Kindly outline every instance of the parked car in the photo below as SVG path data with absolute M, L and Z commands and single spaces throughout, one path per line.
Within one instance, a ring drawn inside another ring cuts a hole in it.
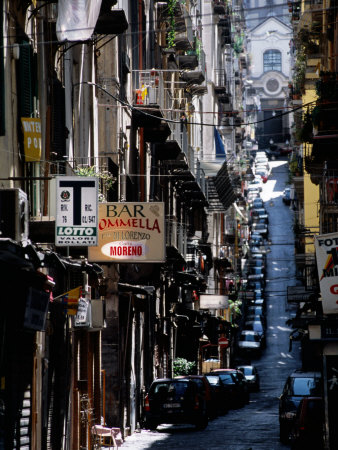
M 253 234 L 250 236 L 249 243 L 250 245 L 259 246 L 264 244 L 264 242 L 262 236 L 258 234 Z
M 294 424 L 291 433 L 291 446 L 292 450 L 305 450 L 309 449 L 324 450 L 324 442 L 323 438 L 324 434 L 324 425 L 325 421 L 324 414 L 324 403 L 322 397 L 313 397 L 311 396 L 302 398 L 298 407 Z
M 266 152 L 268 159 L 273 160 L 277 159 L 281 154 L 280 149 L 275 146 L 275 148 L 267 149 Z
M 256 171 L 255 169 L 255 174 L 258 175 L 260 175 L 262 179 L 263 183 L 266 183 L 268 179 L 268 171 L 263 169 L 257 169 Z
M 226 369 L 214 369 L 212 372 L 214 375 L 215 373 L 219 375 L 222 381 L 227 388 L 229 392 L 230 400 L 230 404 L 234 407 L 240 407 L 244 405 L 249 402 L 249 388 L 245 379 L 243 373 L 236 369 L 228 368 Z
M 267 222 L 265 223 L 268 223 L 268 215 L 266 210 L 264 209 L 266 208 L 255 208 L 251 210 L 251 216 L 253 217 L 257 217 L 266 219 Z
M 238 347 L 239 353 L 246 355 L 260 356 L 262 350 L 262 346 L 260 337 L 258 333 L 254 331 L 248 330 L 242 330 L 239 337 L 238 343 Z
M 254 224 L 258 224 L 256 223 L 268 225 L 269 219 L 268 221 L 268 216 L 266 217 L 255 216 L 251 217 L 251 227 Z
M 253 181 L 252 179 L 248 187 L 247 191 L 250 192 L 250 190 L 258 190 L 260 193 L 262 190 L 262 181 L 260 176 L 259 178 L 254 178 Z
M 286 381 L 281 395 L 279 398 L 279 413 L 280 435 L 280 440 L 285 443 L 289 441 L 291 431 L 296 418 L 297 409 L 303 397 L 321 396 L 322 392 L 322 381 L 320 372 L 310 371 L 294 370 L 288 377 Z
M 260 297 L 262 298 L 256 298 L 248 301 L 248 306 L 256 306 L 263 307 L 264 312 L 266 308 L 266 302 L 264 297 Z
M 253 232 L 257 234 L 261 234 L 263 236 L 261 237 L 267 238 L 268 236 L 268 228 L 267 224 L 263 223 L 253 223 L 251 227 L 251 232 Z
M 166 378 L 153 381 L 146 396 L 144 409 L 146 426 L 150 429 L 156 429 L 158 425 L 162 423 L 175 424 L 183 423 L 194 424 L 197 429 L 204 429 L 208 423 L 207 401 L 205 395 L 199 390 L 198 385 L 193 379 L 170 379 Z
M 238 371 L 239 370 L 243 373 L 248 384 L 249 390 L 252 391 L 259 391 L 260 389 L 260 379 L 259 374 L 257 368 L 253 365 L 241 365 L 237 366 Z
M 182 379 L 193 380 L 197 385 L 198 390 L 201 395 L 205 398 L 208 414 L 208 418 L 213 418 L 217 416 L 218 403 L 218 399 L 215 394 L 213 389 L 208 379 L 205 375 L 189 375 L 185 376 L 179 376 L 174 379 Z
M 252 190 L 248 191 L 247 196 L 247 200 L 249 203 L 253 201 L 255 198 L 259 198 L 259 194 L 260 195 L 258 190 L 250 189 Z
M 204 375 L 207 379 L 211 387 L 212 395 L 214 401 L 215 415 L 221 414 L 225 414 L 229 409 L 231 401 L 227 386 L 223 382 L 218 374 L 209 373 Z
M 254 198 L 251 204 L 251 208 L 262 208 L 264 207 L 264 203 L 262 199 L 260 197 L 256 197 L 255 200 Z
M 263 307 L 254 306 L 249 306 L 246 311 L 248 317 L 248 315 L 251 315 L 264 316 L 264 311 Z
M 260 335 L 262 348 L 263 347 L 264 349 L 266 347 L 266 343 L 265 326 L 262 321 L 258 318 L 253 319 L 255 320 L 249 320 L 245 321 L 244 328 L 246 330 L 250 330 L 255 331 Z
M 285 156 L 289 155 L 293 151 L 292 147 L 286 146 L 288 147 L 278 147 L 278 149 L 280 153 L 281 156 Z
M 283 192 L 283 196 L 282 199 L 284 203 L 284 204 L 289 205 L 290 205 L 291 201 L 291 190 L 290 188 L 286 188 Z
M 254 314 L 246 314 L 246 321 L 261 321 L 263 325 L 263 326 L 266 330 L 267 323 L 266 322 L 266 317 L 264 315 Z

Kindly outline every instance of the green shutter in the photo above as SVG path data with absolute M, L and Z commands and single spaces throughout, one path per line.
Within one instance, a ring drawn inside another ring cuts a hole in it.
M 20 55 L 18 67 L 18 89 L 19 103 L 18 107 L 19 117 L 33 117 L 33 96 L 32 73 L 32 51 L 31 47 L 27 41 L 22 41 L 20 47 Z
M 4 64 L 3 29 L 3 0 L 0 0 L 0 6 L 1 10 L 0 17 L 0 135 L 5 135 L 5 97 L 4 92 L 5 94 L 4 77 Z

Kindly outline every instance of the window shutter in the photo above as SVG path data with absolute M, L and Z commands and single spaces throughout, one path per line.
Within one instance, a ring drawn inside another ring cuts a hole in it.
M 4 91 L 5 93 L 4 78 L 4 58 L 3 35 L 3 14 L 0 14 L 0 135 L 5 135 L 5 98 Z M 0 4 L 1 12 L 4 12 L 3 6 L 3 2 L 4 1 L 0 0 Z
M 18 109 L 19 117 L 33 117 L 33 97 L 32 74 L 32 68 L 33 66 L 32 62 L 33 58 L 32 51 L 31 47 L 27 41 L 22 41 L 20 47 L 20 56 L 18 64 L 18 92 L 19 102 Z

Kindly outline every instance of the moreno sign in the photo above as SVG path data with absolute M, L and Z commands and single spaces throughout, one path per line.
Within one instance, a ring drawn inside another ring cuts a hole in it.
M 315 247 L 319 281 L 322 300 L 322 305 L 324 314 L 338 314 L 338 233 L 331 233 L 329 234 L 315 236 Z
M 159 202 L 155 203 L 139 202 L 137 203 L 127 202 L 121 203 L 99 203 L 99 210 L 98 233 L 98 245 L 89 249 L 89 260 L 97 262 L 113 261 L 124 262 L 161 262 L 165 261 L 165 233 L 164 210 L 164 203 Z

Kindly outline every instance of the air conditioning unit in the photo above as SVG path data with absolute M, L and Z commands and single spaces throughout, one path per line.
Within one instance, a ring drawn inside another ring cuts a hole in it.
M 10 188 L 8 189 L 0 189 L 0 238 L 10 238 L 18 242 L 28 239 L 28 227 L 29 207 L 26 193 L 20 189 L 16 188 Z

